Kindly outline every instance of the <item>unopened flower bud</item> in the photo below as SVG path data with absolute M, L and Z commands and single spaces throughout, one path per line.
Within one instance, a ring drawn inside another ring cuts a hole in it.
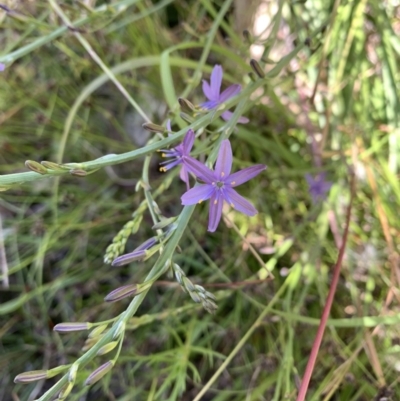
M 190 295 L 194 302 L 199 303 L 201 302 L 201 298 L 199 296 L 196 292 L 189 292 Z
M 54 326 L 53 331 L 59 332 L 61 333 L 72 332 L 76 331 L 89 330 L 93 325 L 92 323 L 86 322 L 68 322 L 64 323 L 60 323 Z
M 76 379 L 77 372 L 79 367 L 79 365 L 78 363 L 74 363 L 69 370 L 68 375 L 68 379 L 69 383 L 74 383 Z
M 84 177 L 87 176 L 88 173 L 84 170 L 78 169 L 73 169 L 69 170 L 69 173 L 74 176 L 80 177 Z
M 184 98 L 179 98 L 178 101 L 180 105 L 182 112 L 191 114 L 192 113 L 196 110 L 195 106 L 188 100 Z
M 151 123 L 145 123 L 141 126 L 148 131 L 153 132 L 163 133 L 166 131 L 165 127 L 156 124 L 149 122 Z
M 66 398 L 70 393 L 74 386 L 74 382 L 70 382 L 63 387 L 58 396 L 58 400 L 65 400 Z
M 113 341 L 103 346 L 97 351 L 97 355 L 103 355 L 111 351 L 118 345 L 119 341 Z
M 22 373 L 18 375 L 14 378 L 14 383 L 28 383 L 44 379 L 47 379 L 47 371 L 45 370 L 34 370 L 36 371 L 31 371 Z
M 101 336 L 99 336 L 99 337 L 87 339 L 86 338 L 85 343 L 81 349 L 81 350 L 85 352 L 86 351 L 90 349 L 100 340 Z
M 114 365 L 114 361 L 109 361 L 104 364 L 91 373 L 85 382 L 85 385 L 91 385 L 95 383 L 101 379 L 104 376 L 112 369 Z
M 196 289 L 192 282 L 185 276 L 183 278 L 182 276 L 182 281 L 185 288 L 190 292 L 196 291 Z
M 190 124 L 194 122 L 195 120 L 195 119 L 186 113 L 182 112 L 180 112 L 180 117 L 184 120 Z
M 93 338 L 97 337 L 104 332 L 104 331 L 108 326 L 107 324 L 103 324 L 96 327 L 92 330 L 88 336 L 88 338 Z
M 29 169 L 33 171 L 42 175 L 44 175 L 48 174 L 48 172 L 46 168 L 38 162 L 30 160 L 28 160 L 25 162 L 25 166 Z
M 250 44 L 252 43 L 252 36 L 249 31 L 250 30 L 245 29 L 244 31 L 243 29 L 243 35 L 247 43 Z
M 127 297 L 131 296 L 136 295 L 138 287 L 136 284 L 130 284 L 132 285 L 128 285 L 120 287 L 110 292 L 104 299 L 107 302 L 115 302 Z
M 130 263 L 135 261 L 139 261 L 143 260 L 147 256 L 147 252 L 142 250 L 138 250 L 128 254 L 122 255 L 113 260 L 112 264 L 110 265 L 119 267 Z
M 118 326 L 115 331 L 113 335 L 113 340 L 117 339 L 123 332 L 124 334 L 126 324 L 125 323 L 124 321 L 118 323 Z
M 41 161 L 41 165 L 48 169 L 58 171 L 64 171 L 67 170 L 60 165 L 56 163 L 48 161 Z
M 265 76 L 265 74 L 261 67 L 257 61 L 253 59 L 251 59 L 250 62 L 250 64 L 253 70 L 260 78 L 264 78 Z

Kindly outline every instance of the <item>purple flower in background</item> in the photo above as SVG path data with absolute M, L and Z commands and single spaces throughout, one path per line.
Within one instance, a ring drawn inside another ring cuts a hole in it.
M 319 201 L 324 201 L 333 183 L 326 181 L 326 174 L 324 173 L 320 173 L 313 177 L 312 175 L 306 173 L 305 177 L 309 187 L 309 192 L 312 198 L 313 203 L 317 203 Z
M 5 70 L 5 64 L 1 63 L 0 64 L 0 72 Z
M 208 231 L 215 232 L 221 218 L 223 201 L 227 202 L 235 209 L 249 216 L 257 215 L 257 210 L 244 198 L 237 193 L 233 188 L 251 179 L 266 169 L 265 165 L 260 164 L 250 167 L 244 169 L 235 173 L 231 174 L 232 158 L 232 152 L 230 143 L 227 139 L 222 141 L 218 155 L 214 171 L 210 169 L 195 159 L 188 157 L 184 161 L 189 171 L 206 183 L 195 187 L 184 194 L 181 199 L 183 205 L 192 205 L 210 199 L 210 209 Z
M 184 158 L 188 157 L 193 146 L 195 138 L 194 130 L 189 129 L 186 134 L 184 138 L 183 142 L 174 148 L 168 150 L 164 149 L 160 150 L 162 152 L 162 157 L 168 157 L 173 159 L 167 160 L 161 163 L 160 171 L 165 172 L 174 167 L 180 164 L 182 164 L 180 175 L 181 180 L 185 182 L 189 190 L 189 177 L 188 172 L 184 163 L 183 162 Z M 169 131 L 171 127 L 169 120 L 167 123 L 167 128 Z
M 202 87 L 204 95 L 207 97 L 208 101 L 204 102 L 200 106 L 208 110 L 214 109 L 232 97 L 238 94 L 241 90 L 241 85 L 237 84 L 231 85 L 220 94 L 223 74 L 223 70 L 220 65 L 216 65 L 213 69 L 209 83 L 204 79 Z M 224 111 L 221 116 L 226 122 L 232 117 L 233 113 L 229 111 Z M 245 117 L 241 117 L 238 119 L 238 123 L 248 123 L 249 119 Z

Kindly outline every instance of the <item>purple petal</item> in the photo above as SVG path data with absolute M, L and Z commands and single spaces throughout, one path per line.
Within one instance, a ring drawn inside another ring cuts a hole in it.
M 210 110 L 216 108 L 219 104 L 217 100 L 211 100 L 200 104 L 201 108 L 208 110 Z
M 225 186 L 224 191 L 225 198 L 230 205 L 236 210 L 249 216 L 253 216 L 258 213 L 256 209 L 255 209 L 253 205 L 240 195 L 233 189 Z
M 187 169 L 185 165 L 182 165 L 180 172 L 180 177 L 182 181 L 186 183 L 187 189 L 188 190 L 190 189 L 189 182 L 189 177 Z
M 238 186 L 247 181 L 253 178 L 263 171 L 267 168 L 267 166 L 260 164 L 259 164 L 244 169 L 230 175 L 226 182 L 228 184 L 232 187 L 234 187 Z
M 224 139 L 221 143 L 215 167 L 215 173 L 216 177 L 220 178 L 224 181 L 229 175 L 231 171 L 232 161 L 232 151 L 230 143 L 228 139 Z
M 182 205 L 192 205 L 198 203 L 200 203 L 208 199 L 212 196 L 215 191 L 215 187 L 211 185 L 207 184 L 203 185 L 200 185 L 193 188 L 188 191 L 182 195 L 181 199 Z
M 217 99 L 218 98 L 213 98 L 213 93 L 209 84 L 206 80 L 203 80 L 203 82 L 202 86 L 203 92 L 207 99 L 211 100 L 212 101 L 216 101 Z
M 209 218 L 208 231 L 211 232 L 215 232 L 216 229 L 220 221 L 222 213 L 223 202 L 223 198 L 220 193 L 220 191 L 216 191 L 213 195 L 210 200 L 209 214 Z
M 4 71 L 5 69 L 5 64 L 1 63 L 0 64 L 0 71 Z
M 182 160 L 183 164 L 187 167 L 188 171 L 192 173 L 197 177 L 201 179 L 207 183 L 207 184 L 211 184 L 216 181 L 215 173 L 206 166 L 197 160 L 189 156 L 182 158 Z
M 212 72 L 210 82 L 210 87 L 212 96 L 211 99 L 216 100 L 219 98 L 220 93 L 220 89 L 222 81 L 223 73 L 222 67 L 219 65 L 215 65 Z
M 222 103 L 226 101 L 232 97 L 238 94 L 241 90 L 241 85 L 235 84 L 228 87 L 228 88 L 223 91 L 219 97 L 219 103 Z
M 186 134 L 182 144 L 183 144 L 182 149 L 182 154 L 185 155 L 189 155 L 194 143 L 195 137 L 194 131 L 191 129 L 189 129 Z
M 229 121 L 232 118 L 233 114 L 233 113 L 229 111 L 226 111 L 221 114 L 221 119 L 222 117 L 225 121 Z M 238 120 L 237 122 L 243 124 L 245 124 L 249 122 L 249 119 L 245 117 L 241 116 Z
M 326 181 L 326 176 L 325 172 L 321 172 L 314 177 L 310 174 L 306 174 L 305 177 L 309 186 L 309 192 L 311 196 L 314 204 L 316 203 L 321 200 L 321 201 L 325 199 L 333 183 Z
M 168 131 L 172 131 L 171 125 L 171 121 L 172 120 L 168 119 L 166 125 L 166 127 Z

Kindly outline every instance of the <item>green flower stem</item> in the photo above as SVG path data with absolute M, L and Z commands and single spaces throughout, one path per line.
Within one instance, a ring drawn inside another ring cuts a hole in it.
M 145 281 L 157 279 L 164 271 L 164 266 L 172 256 L 194 211 L 195 205 L 184 207 L 177 221 L 177 227 L 171 238 L 166 245 L 164 252 L 160 256 L 145 279 Z M 134 315 L 144 299 L 146 297 L 148 290 L 146 290 L 133 299 L 124 313 L 122 313 L 111 329 L 90 349 L 75 362 L 76 363 L 83 367 L 94 358 L 95 358 L 98 350 L 113 339 L 115 333 L 122 324 L 127 324 L 130 318 Z M 55 395 L 61 390 L 68 380 L 68 374 L 66 374 L 51 388 L 41 397 L 37 401 L 48 401 L 53 400 Z
M 74 30 L 73 32 L 82 45 L 95 62 L 100 66 L 105 73 L 116 86 L 123 95 L 139 114 L 143 117 L 146 122 L 150 122 L 149 118 L 139 105 L 129 94 L 123 85 L 119 81 L 109 68 L 107 67 L 89 43 L 78 31 Z M 48 0 L 51 6 L 60 17 L 67 26 L 72 26 L 71 22 L 56 2 L 55 0 Z

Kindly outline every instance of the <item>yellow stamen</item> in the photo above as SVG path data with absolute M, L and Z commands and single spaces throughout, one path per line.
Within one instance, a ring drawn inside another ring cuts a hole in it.
M 230 204 L 232 208 L 235 208 L 234 204 L 232 203 Z
M 163 157 L 166 157 L 166 154 L 164 153 L 163 152 L 161 156 Z
M 168 170 L 164 167 L 160 167 L 159 170 L 161 172 L 165 172 Z
M 204 200 L 199 200 L 198 204 L 201 204 L 203 201 Z

